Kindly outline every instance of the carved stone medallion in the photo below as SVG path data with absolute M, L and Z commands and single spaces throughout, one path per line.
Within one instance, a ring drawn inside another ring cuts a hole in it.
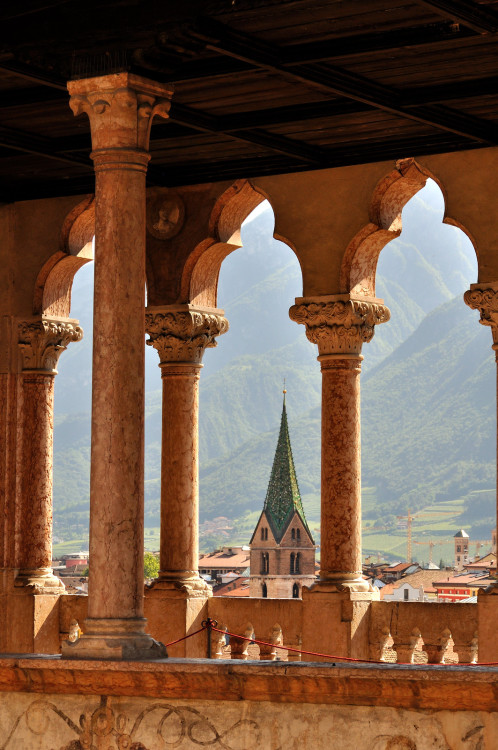
M 176 191 L 170 190 L 163 190 L 152 195 L 147 202 L 147 229 L 150 234 L 158 239 L 163 240 L 176 236 L 180 231 L 184 223 L 185 213 L 185 209 L 183 201 Z

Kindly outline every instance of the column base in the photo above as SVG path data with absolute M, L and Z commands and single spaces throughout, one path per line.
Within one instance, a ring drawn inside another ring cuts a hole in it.
M 75 642 L 65 641 L 62 645 L 62 659 L 128 660 L 145 661 L 163 659 L 167 658 L 166 647 L 144 632 L 146 622 L 145 618 L 123 619 L 106 619 L 88 618 L 85 622 L 85 633 Z
M 368 596 L 362 597 L 371 600 L 376 600 L 380 599 L 380 595 L 377 589 L 371 585 L 371 583 L 361 578 L 356 578 L 346 579 L 342 577 L 322 577 L 315 582 L 306 590 L 311 594 L 320 594 L 343 593 L 347 592 L 351 594 L 363 594 Z
M 65 592 L 65 587 L 62 581 L 52 573 L 51 568 L 44 568 L 40 569 L 21 569 L 15 578 L 14 585 L 14 589 L 24 589 L 26 593 L 37 594 L 60 594 Z
M 211 586 L 208 585 L 204 579 L 195 572 L 187 572 L 186 574 L 173 572 L 167 573 L 160 572 L 160 576 L 149 584 L 147 593 L 150 597 L 156 595 L 165 598 L 207 598 L 213 595 Z

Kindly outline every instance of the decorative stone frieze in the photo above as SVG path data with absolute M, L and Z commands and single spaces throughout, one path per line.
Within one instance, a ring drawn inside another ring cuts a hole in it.
M 146 331 L 150 337 L 146 344 L 154 347 L 158 352 L 161 364 L 172 362 L 187 362 L 195 364 L 201 363 L 205 348 L 217 346 L 216 337 L 228 331 L 230 325 L 220 310 L 213 311 L 190 309 L 186 306 L 176 308 L 166 308 L 154 310 L 150 307 L 146 312 Z
M 67 347 L 70 342 L 82 340 L 83 332 L 77 320 L 63 320 L 43 318 L 37 320 L 27 321 L 19 321 L 18 326 L 18 343 L 20 355 L 20 371 L 37 371 L 48 374 L 57 374 L 57 365 L 60 355 Z
M 296 304 L 290 308 L 289 314 L 291 319 L 296 322 L 305 325 L 307 338 L 313 343 L 317 344 L 321 356 L 335 354 L 360 355 L 363 343 L 370 341 L 374 334 L 375 325 L 389 321 L 391 311 L 378 300 L 369 301 L 352 299 L 344 296 L 296 300 Z
M 471 288 L 464 293 L 464 301 L 471 309 L 478 310 L 480 314 L 480 323 L 487 326 L 491 327 L 493 339 L 493 348 L 498 347 L 498 288 L 494 288 L 486 285 L 476 285 L 471 285 Z

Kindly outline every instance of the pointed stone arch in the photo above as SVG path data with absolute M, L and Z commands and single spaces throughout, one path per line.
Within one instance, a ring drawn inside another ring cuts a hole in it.
M 370 222 L 357 233 L 347 247 L 342 260 L 340 275 L 340 292 L 359 297 L 375 298 L 376 269 L 380 253 L 388 243 L 400 236 L 402 229 L 401 212 L 408 201 L 425 186 L 428 179 L 432 179 L 439 187 L 445 200 L 445 207 L 447 202 L 444 186 L 431 171 L 412 158 L 397 160 L 395 169 L 379 181 L 373 193 L 369 211 Z M 477 255 L 476 244 L 469 231 L 460 222 L 444 214 L 443 223 L 459 228 L 470 238 Z
M 92 240 L 94 235 L 95 217 L 94 196 L 88 196 L 69 213 L 62 227 L 59 250 L 53 254 L 40 270 L 36 281 L 33 300 L 33 314 L 68 318 L 70 315 L 72 283 L 75 275 L 81 266 L 93 260 Z
M 201 307 L 217 307 L 217 291 L 219 275 L 223 260 L 232 252 L 242 246 L 240 231 L 243 222 L 259 204 L 269 199 L 260 188 L 255 188 L 250 181 L 244 179 L 236 182 L 223 192 L 216 202 L 209 219 L 209 236 L 197 245 L 189 256 L 184 266 L 181 288 L 181 297 L 191 304 Z M 274 233 L 275 238 L 289 246 L 301 263 L 295 248 L 288 240 Z

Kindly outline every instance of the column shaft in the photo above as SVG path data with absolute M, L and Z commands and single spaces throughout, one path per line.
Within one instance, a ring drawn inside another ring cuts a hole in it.
M 70 82 L 71 107 L 76 115 L 84 112 L 89 116 L 96 178 L 95 209 L 95 262 L 91 472 L 90 487 L 90 544 L 88 614 L 81 640 L 63 645 L 63 654 L 70 658 L 163 658 L 166 654 L 165 648 L 146 634 L 143 604 L 144 416 L 145 177 L 149 159 L 148 148 L 150 128 L 154 115 L 168 116 L 172 91 L 164 86 L 128 73 L 112 75 Z
M 361 358 L 344 359 L 326 355 L 320 358 L 322 373 L 322 429 L 321 496 L 321 576 L 330 580 L 337 576 L 341 581 L 347 576 L 353 580 L 361 577 L 361 441 L 360 418 L 360 382 Z
M 162 368 L 163 396 L 162 429 L 161 510 L 160 577 L 165 578 L 197 575 L 198 563 L 198 441 L 199 365 L 172 365 L 164 364 Z
M 19 517 L 18 558 L 19 573 L 20 577 L 29 577 L 44 572 L 51 575 L 52 543 L 52 495 L 54 374 L 28 373 L 22 376 L 22 398 L 19 405 L 22 410 L 21 416 L 20 456 L 23 464 L 19 479 L 19 496 L 21 512 Z
M 18 327 L 21 370 L 17 402 L 17 438 L 16 461 L 17 511 L 15 549 L 15 563 L 17 570 L 15 585 L 37 593 L 53 593 L 64 589 L 63 583 L 51 572 L 52 548 L 53 427 L 54 387 L 57 363 L 60 355 L 71 341 L 79 341 L 83 336 L 77 320 L 42 318 L 20 322 Z
M 361 549 L 361 456 L 360 393 L 361 347 L 373 337 L 375 325 L 389 319 L 389 311 L 378 299 L 353 299 L 348 294 L 328 297 L 299 299 L 290 311 L 290 318 L 305 325 L 308 339 L 318 345 L 322 372 L 321 521 L 321 562 L 320 579 L 312 589 L 338 591 L 346 588 L 357 592 L 368 591 L 368 585 L 362 580 Z
M 138 159 L 131 154 L 128 161 L 112 162 L 112 153 L 96 154 L 96 215 L 93 364 L 92 387 L 92 425 L 90 503 L 90 560 L 88 617 L 93 618 L 143 618 L 143 496 L 144 418 L 144 347 L 145 333 L 144 310 L 145 270 L 145 173 L 147 157 Z
M 478 310 L 480 314 L 480 318 L 479 322 L 483 325 L 490 327 L 493 340 L 492 348 L 495 352 L 496 374 L 496 400 L 495 409 L 497 412 L 497 431 L 498 429 L 498 283 L 490 284 L 492 283 L 480 284 L 471 284 L 471 288 L 464 293 L 464 301 L 471 309 Z M 493 576 L 496 582 L 489 588 L 488 592 L 498 596 L 498 573 Z M 496 522 L 498 522 L 498 453 L 497 455 L 497 487 L 496 510 Z M 497 435 L 497 447 L 498 445 L 498 433 Z
M 198 475 L 199 471 L 198 437 L 199 380 L 202 358 L 205 348 L 216 346 L 216 337 L 229 329 L 222 310 L 194 308 L 188 304 L 158 308 L 147 308 L 146 327 L 150 338 L 147 343 L 155 347 L 159 353 L 163 384 L 161 494 L 160 574 L 152 590 L 174 596 L 210 596 L 212 591 L 198 574 L 198 527 L 199 505 Z

